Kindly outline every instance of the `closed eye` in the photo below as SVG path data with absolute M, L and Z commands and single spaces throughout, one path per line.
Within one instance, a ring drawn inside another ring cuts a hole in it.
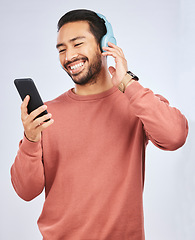
M 59 53 L 65 52 L 66 50 L 67 49 L 63 49 L 59 50 Z
M 79 43 L 74 45 L 75 47 L 79 46 L 83 44 L 83 42 L 81 42 Z

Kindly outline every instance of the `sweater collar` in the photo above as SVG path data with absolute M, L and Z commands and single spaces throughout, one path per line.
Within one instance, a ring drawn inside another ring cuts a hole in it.
M 73 88 L 68 91 L 67 94 L 69 97 L 75 100 L 80 101 L 87 101 L 96 100 L 108 97 L 109 96 L 117 91 L 117 88 L 113 86 L 113 87 L 106 91 L 102 92 L 98 94 L 86 95 L 82 96 L 84 95 L 78 95 L 73 92 Z

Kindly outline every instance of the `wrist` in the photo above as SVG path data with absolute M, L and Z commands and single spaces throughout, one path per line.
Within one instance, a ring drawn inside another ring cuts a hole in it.
M 126 88 L 134 82 L 137 80 L 132 79 L 126 86 L 125 91 L 126 89 Z
M 129 71 L 128 70 L 122 80 L 118 86 L 118 89 L 122 92 L 124 93 L 127 87 L 133 83 L 134 81 L 138 81 L 139 79 L 138 77 L 131 72 Z
M 32 139 L 26 135 L 25 131 L 24 134 L 25 137 L 29 142 L 36 143 L 40 141 L 40 139 Z

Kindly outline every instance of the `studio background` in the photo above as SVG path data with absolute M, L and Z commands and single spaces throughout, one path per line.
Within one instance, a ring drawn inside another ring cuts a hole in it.
M 80 8 L 87 8 L 103 14 L 111 22 L 118 44 L 124 51 L 130 70 L 139 76 L 141 84 L 168 99 L 171 106 L 177 107 L 188 119 L 190 128 L 188 138 L 184 147 L 174 152 L 164 151 L 156 148 L 150 143 L 147 148 L 146 163 L 146 171 L 144 195 L 144 207 L 146 240 L 194 240 L 195 232 L 195 163 L 194 159 L 195 121 L 195 85 L 194 81 L 195 71 L 194 65 L 195 61 L 195 29 L 194 22 L 195 2 L 191 0 L 140 0 L 136 1 L 128 0 L 113 1 L 109 0 L 90 1 L 86 0 L 80 1 L 76 0 L 70 1 L 60 0 L 56 1 L 46 0 L 39 1 L 13 0 L 0 0 L 0 27 L 1 31 L 0 44 L 0 115 L 1 151 L 0 184 L 1 193 L 0 198 L 0 239 L 5 240 L 19 239 L 24 240 L 42 239 L 36 222 L 41 212 L 44 199 L 44 193 L 29 203 L 20 199 L 13 190 L 10 179 L 10 169 L 18 149 L 18 144 L 23 135 L 23 129 L 20 117 L 20 109 L 21 101 L 13 83 L 14 78 L 30 77 L 35 81 L 44 101 L 51 100 L 74 86 L 72 81 L 60 66 L 57 50 L 55 49 L 57 32 L 57 22 L 64 13 L 70 10 Z M 113 60 L 109 58 L 109 64 L 113 64 Z

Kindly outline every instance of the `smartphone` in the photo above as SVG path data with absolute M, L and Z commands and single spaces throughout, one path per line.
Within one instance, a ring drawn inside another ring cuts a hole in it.
M 39 107 L 43 105 L 43 102 L 38 91 L 34 82 L 31 78 L 24 78 L 20 79 L 16 79 L 15 78 L 14 83 L 17 89 L 22 100 L 23 101 L 26 96 L 29 95 L 30 97 L 30 99 L 27 107 L 28 111 L 28 115 L 29 114 L 33 111 Z M 35 118 L 35 119 L 44 115 L 48 113 L 47 110 L 45 110 Z M 49 120 L 48 118 L 47 122 Z

